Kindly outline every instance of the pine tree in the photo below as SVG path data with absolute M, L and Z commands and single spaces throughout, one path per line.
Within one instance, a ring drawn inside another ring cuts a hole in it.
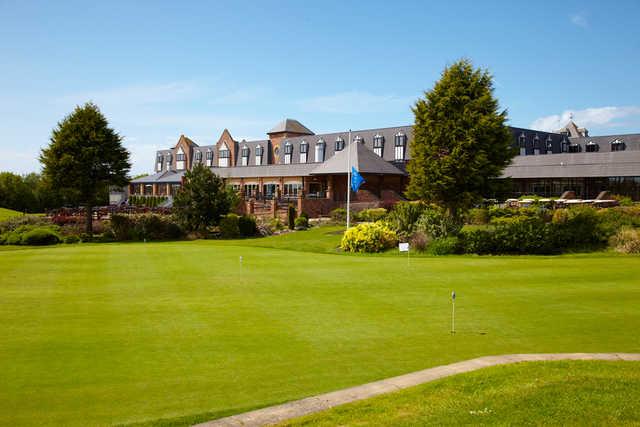
M 77 106 L 73 112 L 62 120 L 53 131 L 50 141 L 50 145 L 41 152 L 40 161 L 43 165 L 43 175 L 48 184 L 56 191 L 60 192 L 67 200 L 86 205 L 86 232 L 91 235 L 93 207 L 108 190 L 109 186 L 123 186 L 127 184 L 130 166 L 129 153 L 122 145 L 122 139 L 109 125 L 106 119 L 95 104 L 87 103 L 83 106 Z
M 507 112 L 499 110 L 499 103 L 493 95 L 492 77 L 487 70 L 475 69 L 469 60 L 463 59 L 446 68 L 432 90 L 425 92 L 425 98 L 418 100 L 413 108 L 415 117 L 414 139 L 411 145 L 411 159 L 407 167 L 410 178 L 406 196 L 413 199 L 419 199 L 439 204 L 455 217 L 491 192 L 492 184 L 513 157 L 512 136 L 506 124 Z

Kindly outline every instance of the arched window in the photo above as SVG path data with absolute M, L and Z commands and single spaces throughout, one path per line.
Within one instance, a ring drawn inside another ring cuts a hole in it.
M 291 164 L 292 162 L 293 146 L 290 142 L 286 142 L 285 144 L 284 151 L 285 156 L 284 157 L 284 163 L 287 164 Z
M 179 170 L 184 170 L 185 168 L 185 156 L 184 151 L 181 146 L 180 148 L 179 146 L 176 156 L 176 169 Z
M 255 151 L 255 161 L 256 165 L 260 165 L 262 164 L 263 154 L 263 147 L 259 145 L 257 145 Z
M 345 142 L 343 138 L 339 136 L 335 141 L 335 152 L 344 150 L 345 146 Z
M 308 144 L 307 142 L 303 140 L 300 145 L 300 163 L 307 163 L 308 155 Z
M 376 134 L 373 139 L 373 143 L 374 153 L 381 157 L 383 156 L 384 142 L 384 136 L 380 135 L 381 134 Z
M 324 161 L 325 153 L 325 145 L 326 147 L 325 141 L 321 138 L 316 142 L 315 151 L 315 162 L 322 162 Z
M 228 146 L 223 142 L 220 148 L 219 147 L 218 166 L 221 167 L 229 167 L 230 165 L 230 160 L 231 154 Z
M 394 145 L 395 151 L 395 161 L 404 161 L 405 159 L 406 144 L 407 138 L 403 132 L 399 132 L 394 137 L 395 141 Z

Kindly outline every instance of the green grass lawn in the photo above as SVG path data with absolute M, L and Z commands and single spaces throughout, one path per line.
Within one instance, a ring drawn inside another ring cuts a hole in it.
M 393 252 L 380 256 L 348 256 L 336 254 L 337 228 L 325 228 L 266 239 L 120 244 L 87 244 L 0 251 L 0 425 L 96 425 L 144 422 L 183 425 L 483 355 L 523 352 L 640 352 L 640 257 L 605 254 L 541 257 L 421 257 L 407 261 Z M 457 335 L 450 335 L 450 290 L 457 291 Z
M 13 217 L 17 216 L 21 216 L 24 214 L 21 212 L 5 208 L 0 208 L 0 221 L 4 221 Z
M 283 424 L 287 426 L 387 426 L 448 425 L 640 425 L 640 362 L 615 362 L 573 361 L 569 362 L 538 362 L 488 368 L 472 373 L 464 374 L 394 393 L 339 407 Z

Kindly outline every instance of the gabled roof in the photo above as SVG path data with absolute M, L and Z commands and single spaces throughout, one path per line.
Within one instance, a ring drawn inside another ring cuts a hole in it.
M 309 135 L 315 134 L 309 129 L 296 120 L 287 118 L 276 125 L 266 134 L 271 134 L 285 132 L 300 134 Z
M 361 143 L 352 142 L 343 150 L 337 152 L 330 158 L 316 168 L 310 173 L 313 175 L 347 173 L 353 165 L 360 173 L 383 174 L 405 175 L 405 173 L 387 161 L 380 157 Z
M 183 141 L 188 145 L 196 147 L 198 147 L 198 144 L 197 144 L 189 138 L 182 134 L 179 139 L 176 145 L 176 147 Z

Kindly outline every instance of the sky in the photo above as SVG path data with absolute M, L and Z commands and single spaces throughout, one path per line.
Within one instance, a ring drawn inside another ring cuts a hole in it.
M 433 86 L 446 66 L 463 57 L 492 73 L 500 106 L 508 111 L 509 125 L 554 131 L 571 117 L 594 135 L 640 132 L 640 1 L 591 2 L 587 1 L 360 1 L 277 1 L 207 2 L 169 1 L 38 2 L 0 0 L 0 171 L 26 173 L 41 170 L 37 155 L 49 142 L 52 129 L 79 104 L 95 101 L 132 155 L 132 175 L 152 171 L 155 150 L 172 147 L 183 133 L 201 145 L 215 143 L 226 127 L 236 140 L 264 139 L 268 130 L 285 117 L 295 118 L 317 133 L 413 124 L 412 104 Z

